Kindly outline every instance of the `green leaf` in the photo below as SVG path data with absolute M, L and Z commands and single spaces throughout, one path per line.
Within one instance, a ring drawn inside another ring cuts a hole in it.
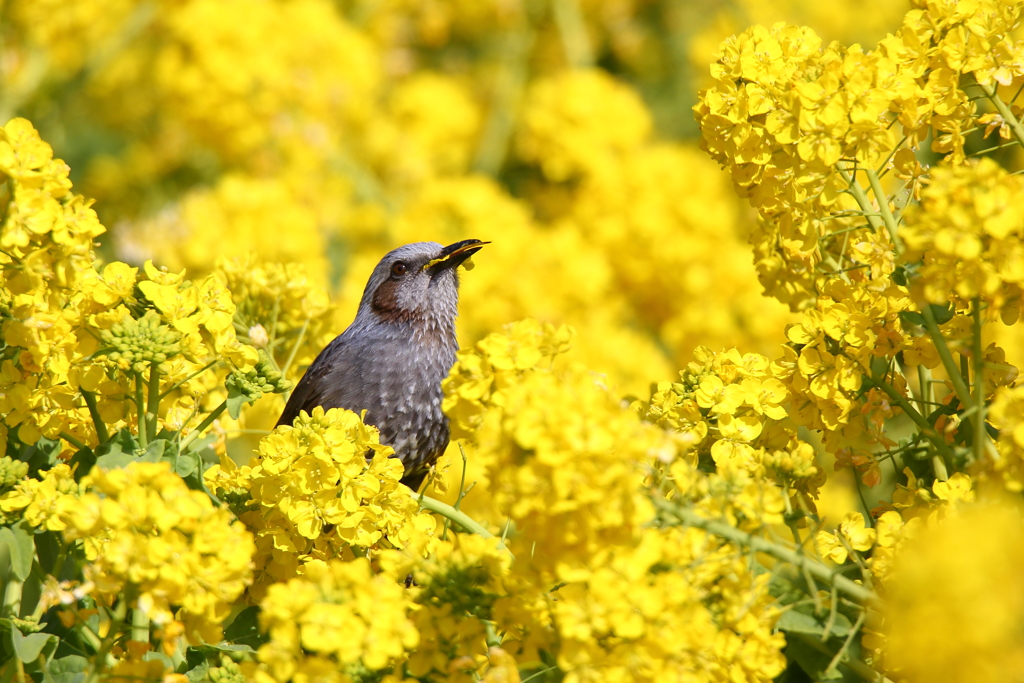
M 179 454 L 176 459 L 167 458 L 172 461 L 173 469 L 180 477 L 185 478 L 189 477 L 192 473 L 196 471 L 199 466 L 200 460 L 199 455 L 193 452 Z
M 138 459 L 142 462 L 153 463 L 160 462 L 164 457 L 168 442 L 163 440 L 154 440 L 148 444 L 146 449 Z
M 236 386 L 233 385 L 228 387 L 228 393 L 226 401 L 227 405 L 227 410 L 232 419 L 238 419 L 242 408 L 245 404 L 251 402 L 250 398 L 240 392 Z
M 61 542 L 57 532 L 47 531 L 34 534 L 34 539 L 36 554 L 38 560 L 39 566 L 45 574 L 52 574 L 61 549 Z
M 777 623 L 777 627 L 783 631 L 809 634 L 821 637 L 824 632 L 824 627 L 828 619 L 828 615 L 819 618 L 810 613 L 799 608 L 785 610 Z M 843 613 L 837 613 L 830 630 L 830 636 L 844 637 L 848 634 L 853 625 Z
M 85 657 L 74 655 L 69 655 L 51 661 L 47 669 L 54 683 L 81 683 L 85 680 L 86 676 L 85 672 L 88 667 L 88 661 Z
M 210 668 L 209 663 L 206 659 L 202 659 L 198 665 L 185 672 L 185 674 L 190 683 L 201 683 L 207 676 Z
M 954 311 L 953 307 L 947 304 L 942 306 L 931 304 L 930 307 L 932 313 L 936 321 L 936 323 L 940 325 L 945 323 L 952 319 L 954 315 Z
M 841 679 L 843 674 L 836 672 L 828 678 L 824 677 L 825 671 L 831 662 L 831 658 L 808 644 L 798 639 L 787 639 L 787 646 L 784 653 L 788 659 L 795 662 L 815 681 L 820 681 Z
M 0 529 L 0 543 L 7 547 L 10 559 L 12 572 L 19 581 L 25 581 L 31 572 L 35 551 L 32 535 L 26 528 L 26 523 L 23 521 L 12 527 L 7 527 Z
M 258 621 L 260 610 L 258 606 L 249 606 L 242 610 L 226 628 L 224 632 L 225 642 L 246 645 L 255 649 L 266 642 L 266 638 L 260 633 Z
M 908 272 L 904 266 L 900 265 L 897 266 L 892 274 L 892 278 L 895 283 L 901 286 L 907 286 L 908 278 Z
M 170 657 L 159 651 L 148 651 L 143 656 L 143 661 L 152 661 L 156 660 L 162 662 L 166 670 L 171 671 L 175 669 L 174 664 Z
M 96 452 L 97 456 L 96 465 L 105 469 L 115 469 L 122 468 L 136 460 L 136 455 L 139 445 L 135 438 L 128 429 L 124 428 L 118 431 L 110 441 L 99 446 Z
M 38 439 L 36 443 L 27 447 L 18 455 L 18 459 L 30 463 L 30 471 L 44 470 L 47 469 L 58 463 L 58 457 L 62 449 L 62 442 L 59 440 L 51 440 L 43 437 Z
M 43 654 L 49 655 L 56 649 L 58 642 L 57 637 L 51 634 L 43 633 L 35 633 L 25 636 L 12 624 L 9 631 L 14 652 L 20 661 L 27 663 L 34 662 Z
M 90 472 L 97 461 L 97 455 L 91 448 L 86 447 L 77 451 L 71 458 L 70 464 L 74 474 L 75 482 L 79 481 Z
M 899 318 L 904 324 L 909 325 L 924 327 L 926 322 L 922 314 L 911 311 L 904 311 L 899 313 Z
M 121 451 L 117 451 L 97 458 L 96 466 L 106 470 L 117 469 L 123 468 L 137 460 L 132 454 Z

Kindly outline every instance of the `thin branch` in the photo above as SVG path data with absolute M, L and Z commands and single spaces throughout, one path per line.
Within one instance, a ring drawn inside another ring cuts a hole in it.
M 903 245 L 898 233 L 898 225 L 890 210 L 888 197 L 882 188 L 880 180 L 877 174 L 874 170 L 869 169 L 865 171 L 882 215 L 882 219 L 893 243 L 897 256 L 901 254 L 903 250 Z
M 109 435 L 106 426 L 99 413 L 96 401 L 95 396 L 92 392 L 82 389 L 81 393 L 86 403 L 91 417 L 93 421 L 99 443 L 104 443 L 109 440 Z
M 877 606 L 879 602 L 878 596 L 871 590 L 838 573 L 829 567 L 804 555 L 738 529 L 723 521 L 705 519 L 692 510 L 663 499 L 654 498 L 653 502 L 661 511 L 675 518 L 683 525 L 698 528 L 742 546 L 748 547 L 755 551 L 764 553 L 801 569 L 806 569 L 811 575 L 844 593 L 863 605 Z
M 963 379 L 936 321 L 930 305 L 921 306 L 921 313 L 925 320 L 927 328 L 946 371 L 962 406 L 966 408 L 973 407 L 970 392 Z
M 982 90 L 995 107 L 1000 115 L 1009 127 L 1014 137 L 1019 144 L 1024 145 L 1024 127 L 1014 115 L 1010 108 L 998 95 L 998 90 L 996 85 L 988 85 L 976 83 Z

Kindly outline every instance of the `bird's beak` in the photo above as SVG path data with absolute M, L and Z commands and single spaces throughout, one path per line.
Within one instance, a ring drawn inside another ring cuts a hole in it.
M 456 268 L 485 245 L 491 243 L 475 239 L 469 239 L 460 241 L 444 247 L 438 257 L 429 261 L 424 265 L 423 269 L 437 272 L 450 268 Z

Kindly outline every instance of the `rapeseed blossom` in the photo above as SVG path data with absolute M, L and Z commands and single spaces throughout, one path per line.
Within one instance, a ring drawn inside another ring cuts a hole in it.
M 254 597 L 262 597 L 270 584 L 281 582 L 305 570 L 305 565 L 314 560 L 323 561 L 386 541 L 400 548 L 414 535 L 432 531 L 434 518 L 418 511 L 418 506 L 400 483 L 403 472 L 401 461 L 390 457 L 394 450 L 379 443 L 379 433 L 351 411 L 314 409 L 312 414 L 301 413 L 292 426 L 283 425 L 261 441 L 258 456 L 241 468 L 225 457 L 205 473 L 209 487 L 228 496 L 238 517 L 254 531 L 256 538 Z
M 1020 3 L 1003 0 L 811 5 L 785 0 L 707 8 L 658 0 L 331 3 L 324 0 L 79 1 L 65 11 L 50 0 L 7 0 L 0 9 L 0 528 L 4 677 L 231 681 L 557 681 L 690 679 L 717 683 L 778 679 L 974 680 L 1017 670 L 1021 653 L 1006 639 L 1020 619 L 1011 548 L 1019 545 L 1019 510 L 1004 498 L 1022 489 L 1019 386 L 1020 215 Z M 461 286 L 460 355 L 443 389 L 454 440 L 419 495 L 400 485 L 401 465 L 357 413 L 319 409 L 273 429 L 289 387 L 355 310 L 367 273 L 383 252 L 405 242 L 493 239 Z M 69 172 L 27 118 L 74 164 L 75 195 Z

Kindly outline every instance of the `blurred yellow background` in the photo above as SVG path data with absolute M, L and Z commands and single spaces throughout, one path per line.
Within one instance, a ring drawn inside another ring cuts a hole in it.
M 102 253 L 137 265 L 146 259 L 199 276 L 223 258 L 302 264 L 312 286 L 331 292 L 333 321 L 322 329 L 324 339 L 341 331 L 352 317 L 368 272 L 384 251 L 409 241 L 478 238 L 495 242 L 476 258 L 480 267 L 464 277 L 460 333 L 464 345 L 527 315 L 577 327 L 576 355 L 626 393 L 643 394 L 656 379 L 670 378 L 696 345 L 775 354 L 790 312 L 761 294 L 744 236 L 753 228 L 754 214 L 735 197 L 727 178 L 698 148 L 691 108 L 722 38 L 750 24 L 780 21 L 809 25 L 827 39 L 873 42 L 897 25 L 906 8 L 902 2 L 708 1 L 582 0 L 74 0 L 8 0 L 0 3 L 0 119 L 25 115 L 70 165 L 77 192 L 96 199 L 95 209 L 108 229 Z

